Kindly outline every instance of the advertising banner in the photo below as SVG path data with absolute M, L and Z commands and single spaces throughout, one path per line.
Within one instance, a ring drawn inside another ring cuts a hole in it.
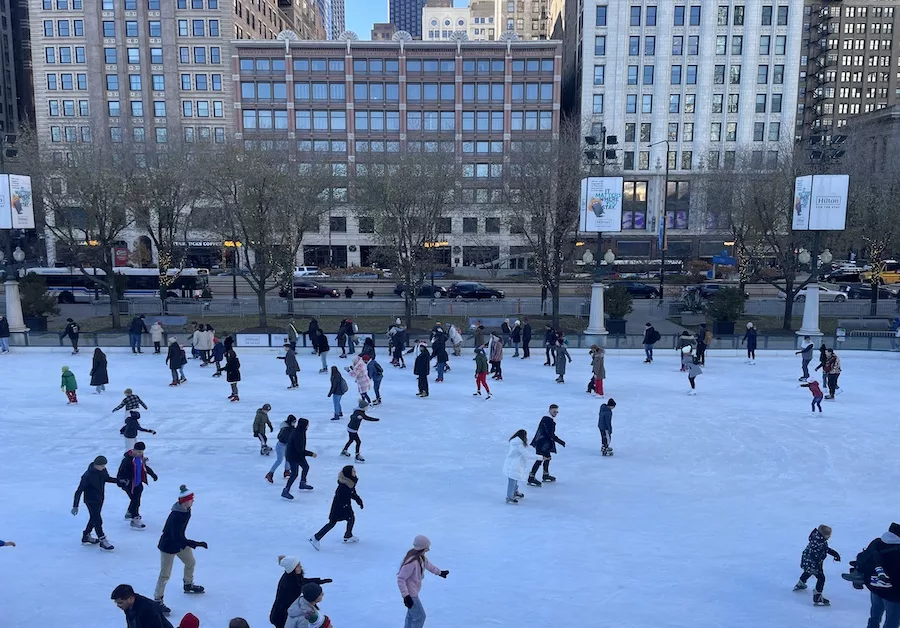
M 809 175 L 796 178 L 792 222 L 792 229 L 797 230 L 809 230 L 816 231 L 835 230 L 840 231 L 846 229 L 846 213 L 849 188 L 849 175 Z
M 582 180 L 581 201 L 581 213 L 579 231 L 584 232 L 621 232 L 622 225 L 623 177 L 589 177 Z
M 9 176 L 4 174 L 0 176 L 0 229 L 12 229 L 12 209 L 10 200 L 9 183 Z
M 8 176 L 9 184 L 9 204 L 13 229 L 35 229 L 33 198 L 31 176 L 9 174 Z

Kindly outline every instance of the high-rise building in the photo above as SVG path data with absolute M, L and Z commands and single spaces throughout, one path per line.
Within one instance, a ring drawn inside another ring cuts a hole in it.
M 615 136 L 615 160 L 604 169 L 625 175 L 621 257 L 648 255 L 655 251 L 659 220 L 666 219 L 670 249 L 698 247 L 700 254 L 707 254 L 701 235 L 716 224 L 713 204 L 707 205 L 691 184 L 697 170 L 731 168 L 747 159 L 756 164 L 774 163 L 786 143 L 792 143 L 797 112 L 798 77 L 795 71 L 801 61 L 804 0 L 768 4 L 724 0 L 714 4 L 695 2 L 682 4 L 639 1 L 598 3 L 585 7 L 583 14 L 581 116 L 583 127 L 598 141 Z
M 14 32 L 12 16 L 9 2 L 1 1 L 0 6 L 0 59 L 2 59 L 2 72 L 0 72 L 0 133 L 15 133 L 19 128 L 18 93 L 16 67 L 16 50 L 14 44 Z
M 325 34 L 325 38 L 329 40 L 334 40 L 339 38 L 345 30 L 345 0 L 316 0 L 319 14 L 322 22 Z
M 389 22 L 387 23 L 374 23 L 370 36 L 372 41 L 390 41 L 397 30 L 394 24 Z
M 398 31 L 401 30 L 409 32 L 414 39 L 422 39 L 422 12 L 427 0 L 389 0 L 389 20 L 395 27 Z
M 296 151 L 301 164 L 324 158 L 331 162 L 337 184 L 332 189 L 333 209 L 303 241 L 303 263 L 323 266 L 370 265 L 379 260 L 372 219 L 361 216 L 349 205 L 346 177 L 362 173 L 371 164 L 384 164 L 387 153 L 436 151 L 455 154 L 461 165 L 460 205 L 441 219 L 441 244 L 434 249 L 440 266 L 470 266 L 500 259 L 525 259 L 528 249 L 524 238 L 504 220 L 504 170 L 514 152 L 559 133 L 559 96 L 561 49 L 559 42 L 303 42 L 292 42 L 286 56 L 283 42 L 238 42 L 234 47 L 238 60 L 233 91 L 239 98 L 237 137 L 249 146 L 268 145 Z M 286 99 L 261 101 L 257 94 L 271 85 L 286 86 Z M 274 61 L 282 63 L 275 72 Z
M 547 39 L 550 8 L 550 0 L 495 0 L 495 22 L 498 26 L 499 33 L 514 31 L 524 40 L 542 40 Z
M 900 104 L 900 80 L 892 62 L 900 48 L 900 28 L 894 31 L 895 17 L 900 17 L 900 1 L 847 0 L 841 1 L 808 0 L 805 7 L 802 31 L 803 45 L 800 62 L 800 101 L 795 134 L 816 155 L 826 158 L 836 138 L 839 143 L 851 117 Z

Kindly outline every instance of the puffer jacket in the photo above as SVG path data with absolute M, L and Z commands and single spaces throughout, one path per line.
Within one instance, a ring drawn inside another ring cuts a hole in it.
M 360 394 L 367 393 L 371 385 L 371 381 L 368 375 L 366 363 L 358 356 L 353 360 L 353 365 L 350 371 L 350 375 L 355 379 Z
M 264 409 L 260 408 L 256 412 L 253 424 L 253 432 L 255 437 L 258 434 L 265 434 L 266 427 L 268 426 L 270 432 L 273 431 L 273 426 L 268 416 L 268 414 Z
M 809 536 L 809 542 L 802 554 L 800 566 L 802 570 L 815 575 L 821 573 L 823 568 L 823 563 L 827 555 L 833 552 L 828 546 L 828 542 L 817 528 L 812 530 Z
M 606 378 L 605 363 L 605 351 L 601 349 L 594 353 L 592 360 L 592 369 L 594 378 L 602 380 Z
M 324 628 L 331 628 L 332 625 L 328 617 L 323 615 L 316 605 L 309 602 L 301 596 L 288 608 L 287 621 L 284 628 L 309 628 L 313 626 Z

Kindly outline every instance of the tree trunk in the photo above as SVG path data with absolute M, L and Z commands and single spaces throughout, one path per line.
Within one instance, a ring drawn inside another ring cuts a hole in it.
M 121 320 L 118 302 L 118 295 L 116 291 L 115 283 L 113 282 L 108 286 L 107 291 L 110 299 L 111 317 L 111 324 L 113 329 L 119 329 L 121 324 Z
M 261 329 L 267 327 L 266 292 L 261 286 L 257 293 L 258 303 L 258 324 Z
M 794 299 L 796 295 L 793 290 L 794 283 L 793 279 L 787 278 L 785 280 L 785 309 L 783 314 L 782 329 L 785 331 L 792 331 L 792 323 Z
M 558 281 L 549 287 L 551 295 L 552 307 L 552 324 L 554 329 L 559 329 L 560 292 L 560 289 Z
M 411 284 L 407 283 L 407 288 L 404 292 L 404 306 L 406 326 L 407 330 L 411 329 L 413 310 L 413 299 L 410 294 L 410 285 Z

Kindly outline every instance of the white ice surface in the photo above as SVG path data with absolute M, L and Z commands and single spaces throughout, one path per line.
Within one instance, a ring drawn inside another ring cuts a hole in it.
M 755 365 L 712 355 L 693 398 L 672 351 L 658 351 L 655 364 L 642 364 L 642 355 L 608 356 L 606 390 L 618 403 L 614 419 L 615 458 L 602 458 L 596 423 L 600 400 L 584 393 L 590 367 L 585 351 L 574 351 L 566 385 L 557 385 L 537 350 L 529 363 L 507 357 L 493 400 L 475 399 L 471 353 L 453 360 L 445 384 L 431 383 L 431 398 L 418 399 L 412 368 L 398 372 L 378 350 L 384 368 L 383 405 L 370 410 L 382 422 L 362 424 L 364 464 L 358 467 L 365 510 L 356 509 L 358 545 L 341 545 L 342 523 L 324 539 L 319 554 L 306 541 L 326 520 L 340 467 L 346 421 L 332 423 L 327 374 L 317 374 L 318 359 L 301 350 L 300 391 L 289 391 L 277 351 L 242 349 L 241 402 L 227 402 L 228 385 L 191 360 L 186 385 L 172 390 L 162 356 L 109 351 L 109 392 L 98 398 L 89 386 L 90 349 L 77 356 L 19 349 L 0 360 L 0 538 L 16 540 L 18 548 L 0 548 L 0 624 L 5 628 L 124 626 L 122 615 L 108 597 L 116 584 L 127 583 L 151 597 L 158 570 L 157 540 L 182 482 L 197 492 L 188 537 L 209 542 L 210 550 L 197 550 L 196 581 L 208 590 L 202 597 L 181 593 L 181 565 L 176 561 L 166 596 L 175 626 L 187 610 L 197 614 L 203 627 L 224 627 L 231 616 L 244 616 L 254 628 L 265 627 L 279 576 L 278 554 L 297 554 L 311 576 L 331 577 L 322 607 L 338 628 L 398 628 L 405 612 L 394 580 L 398 565 L 416 533 L 431 537 L 433 563 L 451 572 L 447 581 L 427 574 L 422 594 L 430 628 L 539 627 L 843 628 L 864 625 L 869 597 L 839 578 L 849 559 L 897 518 L 900 437 L 896 355 L 843 354 L 842 394 L 813 417 L 809 411 L 810 393 L 798 386 L 799 360 L 760 354 Z M 107 456 L 113 475 L 122 455 L 121 413 L 109 413 L 129 386 L 150 405 L 141 422 L 159 433 L 146 438 L 149 458 L 160 479 L 145 490 L 142 511 L 148 530 L 131 532 L 123 519 L 126 495 L 110 484 L 103 517 L 114 553 L 78 543 L 88 513 L 69 514 L 79 477 L 96 454 Z M 316 488 L 288 503 L 279 497 L 283 481 L 270 485 L 262 478 L 275 457 L 261 458 L 250 431 L 255 409 L 268 401 L 275 426 L 289 413 L 310 418 L 309 447 L 318 452 L 308 479 Z M 559 404 L 558 433 L 568 444 L 552 461 L 557 484 L 525 489 L 523 504 L 507 506 L 502 465 L 510 434 L 523 427 L 531 436 L 550 402 Z M 833 526 L 832 546 L 844 555 L 844 564 L 826 562 L 828 608 L 813 608 L 810 592 L 792 593 L 809 531 L 821 522 Z M 69 408 L 59 388 L 60 366 L 69 365 L 78 377 L 80 404 Z M 356 391 L 352 379 L 343 412 L 349 417 Z

